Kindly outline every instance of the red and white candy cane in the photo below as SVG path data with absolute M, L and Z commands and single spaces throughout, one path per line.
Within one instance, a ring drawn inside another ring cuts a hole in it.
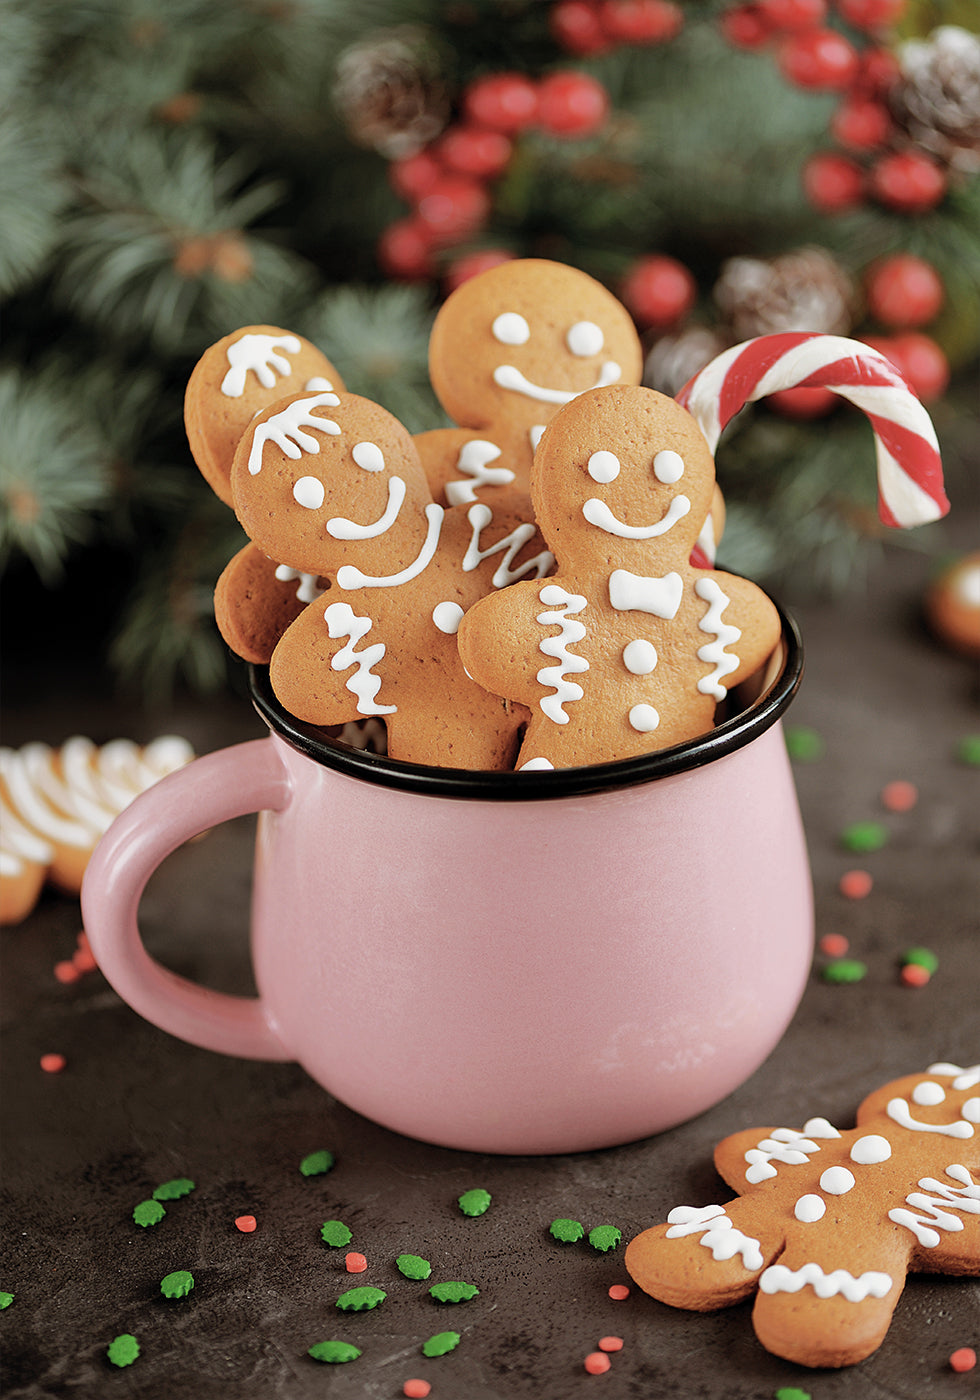
M 785 333 L 758 337 L 736 346 L 716 357 L 678 392 L 677 401 L 693 415 L 713 452 L 723 429 L 744 405 L 780 390 L 799 387 L 828 389 L 860 407 L 869 419 L 874 432 L 879 490 L 878 511 L 883 524 L 904 529 L 936 520 L 950 508 L 943 488 L 942 467 L 937 438 L 929 414 L 894 365 L 882 354 L 861 342 L 821 333 Z

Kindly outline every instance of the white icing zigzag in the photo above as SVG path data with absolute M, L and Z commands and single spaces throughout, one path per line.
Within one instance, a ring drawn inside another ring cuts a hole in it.
M 817 1263 L 806 1263 L 798 1271 L 781 1264 L 773 1264 L 763 1272 L 759 1280 L 760 1291 L 770 1295 L 784 1292 L 794 1294 L 809 1284 L 819 1298 L 842 1296 L 851 1302 L 860 1302 L 870 1296 L 879 1299 L 884 1298 L 893 1286 L 893 1280 L 886 1272 L 868 1271 L 857 1277 L 844 1269 L 837 1269 L 828 1274 Z

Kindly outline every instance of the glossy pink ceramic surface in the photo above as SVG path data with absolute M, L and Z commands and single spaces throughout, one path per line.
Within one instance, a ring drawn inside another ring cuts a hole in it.
M 776 1045 L 799 1002 L 812 956 L 812 911 L 807 851 L 779 723 L 740 749 L 686 772 L 611 791 L 540 801 L 469 800 L 405 791 L 360 779 L 308 757 L 276 735 L 199 759 L 143 795 L 118 819 L 93 857 L 82 894 L 86 928 L 102 970 L 123 998 L 151 1022 L 198 1045 L 240 1056 L 295 1059 L 338 1099 L 389 1128 L 446 1146 L 487 1152 L 556 1153 L 605 1147 L 663 1130 L 712 1106 L 747 1078 Z M 143 949 L 135 917 L 143 885 L 162 859 L 191 835 L 232 816 L 260 809 L 251 938 L 259 999 L 233 998 L 194 986 L 160 967 Z

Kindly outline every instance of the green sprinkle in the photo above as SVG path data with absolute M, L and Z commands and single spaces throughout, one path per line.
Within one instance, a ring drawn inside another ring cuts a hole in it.
M 589 1233 L 588 1238 L 589 1243 L 594 1248 L 602 1252 L 606 1252 L 617 1247 L 621 1240 L 621 1232 L 617 1227 L 607 1225 L 593 1228 Z
M 815 762 L 823 756 L 825 746 L 822 736 L 814 729 L 804 726 L 787 726 L 784 731 L 785 742 L 790 758 L 802 762 Z
M 461 1339 L 460 1333 L 453 1331 L 445 1331 L 433 1335 L 423 1343 L 421 1350 L 424 1355 L 430 1358 L 444 1355 L 454 1350 L 458 1345 Z
M 562 1243 L 572 1243 L 582 1239 L 585 1233 L 584 1228 L 580 1222 L 571 1219 L 557 1218 L 550 1224 L 549 1231 L 553 1238 Z
M 158 1201 L 171 1201 L 180 1199 L 189 1194 L 195 1189 L 195 1184 L 192 1180 L 185 1178 L 175 1178 L 160 1185 L 153 1191 L 153 1200 Z
M 173 1299 L 186 1297 L 194 1286 L 194 1279 L 191 1273 L 185 1270 L 179 1270 L 166 1275 L 161 1282 L 161 1291 L 165 1297 Z
M 911 947 L 903 955 L 903 963 L 907 965 L 912 964 L 923 967 L 932 974 L 938 970 L 939 960 L 936 954 L 926 947 Z
M 327 1149 L 322 1149 L 308 1154 L 300 1163 L 299 1169 L 302 1174 L 307 1177 L 320 1175 L 329 1172 L 333 1167 L 335 1163 L 334 1155 Z
M 417 1255 L 405 1253 L 398 1256 L 396 1260 L 396 1266 L 405 1277 L 415 1280 L 424 1280 L 430 1277 L 432 1269 L 429 1261 Z
M 361 1350 L 352 1344 L 337 1340 L 325 1340 L 314 1345 L 308 1349 L 308 1355 L 317 1361 L 332 1364 L 343 1364 L 354 1360 L 361 1356 Z
M 980 734 L 963 736 L 958 743 L 956 752 L 959 762 L 969 766 L 980 766 Z
M 822 970 L 822 976 L 824 980 L 837 984 L 855 983 L 863 980 L 867 972 L 867 965 L 860 960 L 843 958 L 835 960 L 827 965 Z
M 10 1306 L 14 1301 L 15 1295 L 12 1293 L 4 1291 L 0 1291 L 0 1310 L 4 1310 Z
M 349 1290 L 340 1296 L 337 1300 L 336 1306 L 342 1310 L 359 1312 L 373 1309 L 386 1299 L 387 1295 L 384 1291 L 373 1287 L 364 1286 Z
M 811 1400 L 811 1394 L 795 1386 L 783 1387 L 775 1392 L 774 1400 Z
M 344 1223 L 338 1220 L 327 1220 L 322 1225 L 320 1231 L 321 1237 L 325 1243 L 333 1247 L 343 1247 L 350 1243 L 353 1237 L 352 1232 Z
M 489 1208 L 492 1198 L 490 1193 L 481 1188 L 475 1188 L 466 1192 L 458 1198 L 458 1205 L 463 1214 L 470 1217 L 482 1216 Z
M 840 839 L 841 845 L 849 851 L 863 853 L 879 850 L 888 842 L 890 834 L 887 827 L 876 821 L 869 820 L 850 824 L 841 832 Z
M 143 1227 L 153 1226 L 163 1219 L 166 1213 L 164 1208 L 156 1199 L 148 1199 L 138 1204 L 133 1211 L 133 1221 Z
M 480 1289 L 475 1285 L 459 1281 L 450 1281 L 434 1285 L 428 1292 L 436 1301 L 449 1304 L 454 1304 L 470 1300 L 479 1295 Z
M 136 1337 L 131 1334 L 125 1333 L 115 1337 L 107 1349 L 106 1355 L 111 1364 L 121 1368 L 133 1363 L 140 1354 L 140 1347 Z

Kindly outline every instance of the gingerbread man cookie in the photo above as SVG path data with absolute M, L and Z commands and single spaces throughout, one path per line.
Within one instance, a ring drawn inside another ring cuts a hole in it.
M 695 737 L 712 728 L 716 706 L 727 691 L 760 669 L 780 639 L 778 611 L 761 590 L 744 579 L 689 564 L 691 552 L 710 507 L 714 484 L 712 456 L 693 418 L 674 401 L 649 389 L 631 386 L 596 389 L 578 397 L 555 417 L 538 448 L 532 473 L 532 500 L 541 532 L 557 559 L 557 572 L 541 584 L 528 581 L 479 602 L 464 618 L 457 640 L 466 671 L 487 688 L 529 708 L 531 716 L 519 758 L 520 767 L 565 767 L 625 758 Z
M 529 574 L 539 578 L 554 564 L 533 524 L 479 502 L 447 510 L 433 500 L 412 438 L 396 419 L 375 403 L 352 395 L 325 392 L 295 395 L 258 415 L 240 442 L 231 476 L 237 515 L 250 539 L 265 553 L 301 574 L 320 577 L 329 586 L 286 630 L 271 656 L 270 679 L 279 701 L 298 719 L 325 727 L 379 715 L 386 721 L 389 754 L 397 758 L 464 768 L 508 768 L 512 763 L 524 711 L 480 687 L 465 674 L 456 647 L 456 629 L 466 609 L 485 593 Z
M 872 1093 L 859 1107 L 856 1128 L 839 1131 L 822 1118 L 811 1118 L 801 1129 L 759 1128 L 736 1133 L 720 1143 L 715 1152 L 716 1169 L 740 1197 L 723 1205 L 679 1206 L 670 1212 L 666 1223 L 643 1232 L 629 1244 L 624 1261 L 635 1281 L 656 1299 L 680 1307 L 709 1312 L 756 1294 L 752 1323 L 763 1346 L 780 1357 L 809 1366 L 844 1366 L 863 1360 L 881 1345 L 909 1271 L 941 1272 L 961 1276 L 980 1276 L 980 1069 L 937 1062 L 924 1074 L 907 1075 Z

